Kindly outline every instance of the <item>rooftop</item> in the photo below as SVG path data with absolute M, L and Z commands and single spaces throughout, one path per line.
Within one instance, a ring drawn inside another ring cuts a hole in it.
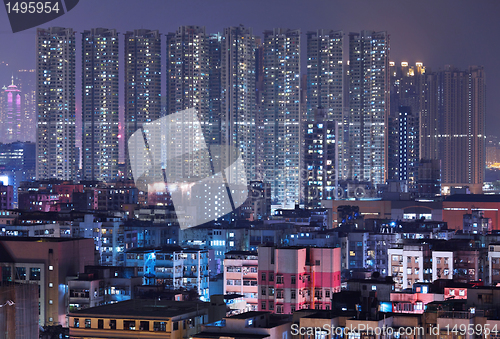
M 143 247 L 133 248 L 126 251 L 128 253 L 140 253 L 153 252 L 170 253 L 175 252 L 179 252 L 185 250 L 181 247 L 176 245 L 165 245 L 167 246 L 155 247 Z
M 53 242 L 51 243 L 65 242 L 83 240 L 87 240 L 90 238 L 77 238 L 55 237 L 13 237 L 5 236 L 0 238 L 0 242 L 19 241 L 19 242 L 23 241 L 28 242 Z
M 175 301 L 167 300 L 145 299 L 134 299 L 126 301 L 89 308 L 71 312 L 69 316 L 89 316 L 112 317 L 158 318 L 170 318 L 184 314 L 194 312 L 201 311 L 208 308 L 209 304 L 198 301 Z
M 445 200 L 445 202 L 500 202 L 500 195 L 494 194 L 489 195 L 481 194 L 457 194 L 449 196 Z
M 247 312 L 236 315 L 230 317 L 230 319 L 245 319 L 252 318 L 258 316 L 269 314 L 269 312 L 263 311 L 249 311 L 251 312 Z

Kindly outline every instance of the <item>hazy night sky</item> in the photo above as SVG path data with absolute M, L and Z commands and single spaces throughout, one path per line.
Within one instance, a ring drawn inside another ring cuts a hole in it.
M 391 37 L 390 60 L 396 62 L 407 61 L 412 64 L 420 60 L 429 68 L 436 70 L 448 64 L 463 68 L 472 65 L 483 65 L 485 69 L 487 89 L 486 116 L 486 133 L 500 135 L 500 15 L 500 0 L 329 0 L 325 1 L 313 0 L 254 0 L 250 1 L 234 0 L 177 1 L 163 0 L 80 0 L 79 4 L 68 13 L 42 26 L 46 28 L 52 26 L 71 27 L 77 31 L 77 48 L 81 43 L 81 31 L 96 27 L 115 28 L 121 33 L 138 28 L 157 29 L 163 34 L 175 31 L 180 25 L 192 25 L 205 26 L 207 33 L 215 33 L 226 27 L 242 24 L 253 28 L 254 34 L 260 36 L 264 30 L 276 27 L 297 28 L 304 33 L 309 30 L 324 29 L 342 30 L 346 33 L 364 30 L 387 31 Z M 35 68 L 35 29 L 12 34 L 5 9 L 0 9 L 0 85 L 9 84 L 12 69 Z M 80 77 L 81 65 L 77 64 L 77 107 L 81 107 Z M 306 41 L 303 33 L 302 40 L 303 59 L 305 55 Z M 123 52 L 123 36 L 121 36 L 119 51 Z M 77 62 L 80 58 L 81 50 L 77 49 Z M 123 96 L 119 105 L 123 106 Z

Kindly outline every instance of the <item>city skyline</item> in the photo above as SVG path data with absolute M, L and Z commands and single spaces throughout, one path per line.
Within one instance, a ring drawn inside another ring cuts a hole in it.
M 52 10 L 61 16 L 39 27 L 11 34 L 5 12 L 0 10 L 0 272 L 0 331 L 7 337 L 158 337 L 203 339 L 252 338 L 285 339 L 309 336 L 318 339 L 358 338 L 499 337 L 500 318 L 500 94 L 499 1 L 301 0 L 248 1 L 202 0 L 171 1 L 165 0 L 60 0 L 53 8 L 34 2 L 15 3 L 8 15 L 27 25 Z
M 325 102 L 328 113 L 323 119 L 343 121 L 342 138 L 336 132 L 335 139 L 342 146 L 335 154 L 345 156 L 348 172 L 338 171 L 338 178 L 382 184 L 389 179 L 407 180 L 406 176 L 389 177 L 389 141 L 405 130 L 392 134 L 390 124 L 397 106 L 413 102 L 413 114 L 431 114 L 421 122 L 421 129 L 432 119 L 444 122 L 444 129 L 430 133 L 431 138 L 445 138 L 437 144 L 443 148 L 443 183 L 456 185 L 475 184 L 474 192 L 480 190 L 484 174 L 484 112 L 484 69 L 470 66 L 468 73 L 447 66 L 446 70 L 453 70 L 452 77 L 461 76 L 455 89 L 447 89 L 447 71 L 438 71 L 440 91 L 436 92 L 438 105 L 428 110 L 422 106 L 422 93 L 432 92 L 434 88 L 412 90 L 413 81 L 420 83 L 427 75 L 422 63 L 403 71 L 408 63 L 402 63 L 402 74 L 407 73 L 406 79 L 398 79 L 389 71 L 396 63 L 389 62 L 390 40 L 387 32 L 363 31 L 349 34 L 348 54 L 343 48 L 341 33 L 332 33 L 331 37 L 321 32 L 307 32 L 308 78 L 301 74 L 301 30 L 277 28 L 264 32 L 264 42 L 256 44 L 250 30 L 241 26 L 226 29 L 223 37 L 207 36 L 203 27 L 182 25 L 176 32 L 167 34 L 166 111 L 162 107 L 161 33 L 145 29 L 129 31 L 125 34 L 125 101 L 126 151 L 132 133 L 165 115 L 194 106 L 197 110 L 207 138 L 221 141 L 221 145 L 240 148 L 246 161 L 248 179 L 258 178 L 271 183 L 272 200 L 275 205 L 290 206 L 303 202 L 303 178 L 299 177 L 303 162 L 303 123 L 313 107 L 321 108 Z M 46 30 L 39 29 L 37 74 L 38 116 L 38 179 L 76 179 L 78 170 L 76 134 L 75 97 L 72 90 L 75 86 L 76 54 L 74 31 L 70 28 L 53 27 Z M 118 160 L 119 40 L 116 31 L 99 28 L 83 32 L 82 45 L 83 103 L 85 110 L 82 121 L 84 129 L 83 158 L 83 179 L 111 181 L 116 177 Z M 462 138 L 467 135 L 472 143 L 465 163 L 447 149 L 448 137 Z M 205 177 L 205 170 L 197 169 L 201 161 L 193 159 L 182 160 L 184 176 Z M 262 173 L 257 172 L 254 164 L 260 159 L 255 151 L 256 141 L 263 140 Z M 334 41 L 337 46 L 334 52 L 318 45 L 320 39 Z M 127 156 L 124 178 L 132 178 Z M 390 80 L 394 81 L 395 94 L 395 100 L 389 99 L 391 88 Z M 258 121 L 262 129 L 256 129 L 255 104 L 260 112 Z M 197 139 L 185 134 L 182 145 Z M 415 185 L 416 167 L 407 184 Z M 457 121 L 471 126 L 454 127 Z M 212 103 L 220 100 L 220 111 Z M 256 102 L 255 97 L 260 87 L 260 100 Z M 450 176 L 454 170 L 465 175 Z M 95 167 L 104 174 L 94 175 Z M 466 76 L 470 77 L 469 86 L 465 85 Z M 399 150 L 407 144 L 400 140 Z M 396 105 L 389 111 L 391 100 Z M 223 50 L 220 56 L 212 51 Z M 309 95 L 301 98 L 306 89 Z M 419 159 L 413 156 L 412 165 Z M 13 110 L 7 106 L 5 114 Z
M 194 24 L 205 27 L 207 32 L 222 32 L 223 28 L 241 24 L 252 28 L 255 36 L 262 36 L 263 31 L 276 27 L 287 27 L 293 29 L 300 29 L 303 33 L 320 29 L 342 30 L 346 33 L 366 29 L 377 31 L 387 31 L 391 36 L 391 59 L 397 62 L 406 61 L 410 63 L 423 62 L 434 71 L 450 64 L 462 69 L 472 65 L 483 65 L 488 75 L 488 87 L 486 108 L 487 134 L 496 134 L 500 127 L 500 122 L 493 118 L 500 105 L 500 98 L 492 94 L 500 90 L 500 73 L 494 56 L 500 52 L 498 44 L 491 44 L 496 38 L 494 33 L 499 24 L 493 15 L 498 12 L 500 4 L 492 2 L 484 3 L 441 1 L 437 3 L 430 1 L 420 1 L 419 6 L 388 0 L 380 0 L 375 8 L 363 6 L 367 1 L 357 0 L 346 2 L 322 1 L 286 3 L 278 1 L 272 3 L 256 2 L 251 4 L 225 4 L 218 1 L 206 2 L 196 1 L 191 5 L 184 3 L 172 4 L 151 0 L 148 6 L 138 7 L 131 1 L 117 7 L 114 1 L 105 2 L 89 1 L 80 3 L 76 9 L 51 22 L 45 26 L 71 27 L 79 33 L 94 27 L 111 27 L 123 34 L 128 30 L 145 27 L 158 30 L 164 34 L 176 30 L 179 26 Z M 34 68 L 34 49 L 32 45 L 35 28 L 14 34 L 10 32 L 6 12 L 0 12 L 0 44 L 13 47 L 3 51 L 0 59 L 0 79 L 3 85 L 9 85 L 12 70 Z M 175 13 L 168 21 L 164 21 L 164 12 Z M 227 13 L 225 17 L 206 15 L 208 13 Z M 476 23 L 472 26 L 461 24 L 461 19 Z M 278 17 L 271 14 L 279 9 L 285 15 Z M 152 16 L 149 9 L 152 5 L 157 9 Z M 305 60 L 303 60 L 302 71 L 305 72 Z M 263 14 L 259 8 L 267 8 Z M 111 12 L 116 15 L 110 16 L 106 14 Z M 10 67 L 2 67 L 6 62 Z

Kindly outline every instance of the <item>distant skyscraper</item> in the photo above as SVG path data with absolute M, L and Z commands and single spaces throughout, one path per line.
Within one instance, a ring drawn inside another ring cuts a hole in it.
M 437 74 L 435 73 L 426 72 L 422 91 L 424 98 L 420 113 L 420 148 L 420 159 L 426 159 L 435 160 L 441 158 L 440 149 L 440 139 L 441 117 L 438 113 L 437 97 L 438 89 Z
M 336 121 L 340 123 L 346 122 L 340 131 L 348 127 L 347 121 L 343 121 L 346 117 L 344 114 L 344 78 L 343 55 L 343 31 L 338 31 L 319 30 L 316 32 L 307 32 L 307 117 L 308 121 L 312 121 L 316 109 L 321 109 L 326 110 L 326 114 L 325 119 L 329 121 Z M 344 133 L 340 132 L 335 138 L 337 145 L 340 145 L 341 149 L 335 153 L 339 158 L 337 162 L 339 167 L 338 174 L 340 178 L 344 178 L 343 171 L 345 166 L 344 153 Z
M 321 200 L 331 199 L 335 199 L 335 187 L 338 182 L 336 176 L 336 162 L 337 152 L 336 134 L 338 130 L 337 122 L 327 118 L 328 112 L 326 109 L 316 109 L 314 118 L 305 122 L 304 147 L 304 155 L 303 168 L 306 174 L 305 187 L 305 204 L 309 207 L 321 207 Z
M 271 183 L 271 191 L 272 203 L 284 206 L 292 206 L 299 203 L 300 183 L 299 173 L 300 169 L 300 151 L 301 147 L 300 126 L 301 117 L 300 110 L 301 106 L 300 99 L 300 30 L 275 29 L 271 31 L 264 31 L 264 73 L 263 94 L 264 148 L 264 180 Z
M 319 107 L 328 110 L 327 119 L 332 120 L 342 121 L 343 105 L 343 51 L 342 47 L 343 39 L 343 31 L 338 31 L 319 30 L 316 32 L 307 32 L 307 104 L 308 118 L 311 119 L 315 109 Z
M 420 149 L 420 116 L 426 117 L 426 108 L 428 96 L 427 92 L 425 67 L 419 62 L 412 66 L 403 61 L 399 67 L 394 62 L 390 62 L 390 110 L 388 120 L 387 131 L 388 151 L 387 155 L 388 173 L 388 179 L 401 181 L 405 190 L 416 190 L 415 184 L 417 176 L 417 163 L 421 156 Z
M 197 110 L 202 123 L 205 121 L 204 116 L 208 107 L 208 94 L 207 90 L 208 80 L 208 41 L 204 27 L 194 26 L 181 26 L 176 32 L 167 34 L 167 114 L 179 112 L 186 109 L 193 108 Z
M 9 143 L 17 141 L 20 141 L 25 138 L 22 134 L 22 121 L 23 123 L 22 114 L 22 93 L 14 83 L 14 77 L 12 77 L 12 83 L 7 87 L 3 87 L 4 103 L 3 111 L 4 117 L 1 130 L 2 132 L 2 139 L 4 143 Z
M 75 178 L 75 61 L 75 32 L 70 28 L 53 27 L 46 29 L 37 29 L 37 150 L 36 154 L 37 160 L 36 176 L 38 180 L 52 178 L 70 180 Z
M 255 153 L 256 151 L 255 159 L 256 175 L 260 182 L 264 180 L 264 138 L 265 133 L 264 130 L 264 112 L 262 99 L 263 97 L 264 71 L 264 47 L 260 37 L 256 37 L 255 67 L 256 75 L 255 73 L 256 83 L 256 107 L 255 128 L 256 132 L 255 143 Z M 270 192 L 270 185 L 269 190 Z
M 412 113 L 412 106 L 399 106 L 398 123 L 398 136 L 399 138 L 397 156 L 398 154 L 399 164 L 398 169 L 399 180 L 404 186 L 404 191 L 416 191 L 417 186 L 419 157 L 419 123 L 418 114 Z
M 220 34 L 213 34 L 208 37 L 208 55 L 209 59 L 208 72 L 209 91 L 208 114 L 209 123 L 208 136 L 205 138 L 208 144 L 220 144 L 221 140 L 220 130 L 221 126 L 221 57 L 221 38 Z
M 118 179 L 118 160 L 119 156 L 118 141 L 118 129 L 119 119 L 118 115 L 119 103 L 118 63 L 119 59 L 118 33 L 114 30 L 101 28 L 84 31 L 82 35 L 82 118 L 83 125 L 82 144 L 82 173 L 85 180 L 111 181 Z
M 132 178 L 132 174 L 128 154 L 128 140 L 132 134 L 142 127 L 144 123 L 153 121 L 160 118 L 161 112 L 161 38 L 159 32 L 145 29 L 141 29 L 125 33 L 125 127 L 126 135 L 125 146 L 126 168 L 126 177 Z
M 438 72 L 438 111 L 442 119 L 441 127 L 442 171 L 442 185 L 444 189 L 451 186 L 469 186 L 470 191 L 474 193 L 481 193 L 484 179 L 485 163 L 485 75 L 482 67 L 473 66 L 463 71 L 448 66 L 442 71 Z
M 21 100 L 22 114 L 21 125 L 22 123 L 21 132 L 21 141 L 35 142 L 36 138 L 37 123 L 36 110 L 37 105 L 36 104 L 37 99 L 36 92 L 36 73 L 34 69 L 23 69 L 18 71 L 15 77 L 15 82 L 18 88 L 21 92 Z
M 237 148 L 242 151 L 245 166 L 247 181 L 258 179 L 256 171 L 256 86 L 256 66 L 255 62 L 256 42 L 251 29 L 240 26 L 225 28 L 221 38 L 221 141 L 223 145 Z M 229 156 L 233 152 L 226 152 L 222 160 L 222 164 L 225 169 L 236 160 Z
M 195 108 L 204 135 L 199 135 L 199 129 L 194 127 L 197 122 L 193 121 L 179 121 L 178 124 L 192 124 L 193 128 L 182 128 L 173 135 L 183 140 L 177 142 L 186 148 L 177 147 L 167 148 L 166 151 L 169 157 L 176 156 L 180 160 L 174 163 L 176 176 L 184 178 L 193 177 L 203 178 L 210 174 L 211 169 L 206 166 L 209 162 L 204 160 L 205 152 L 188 151 L 202 148 L 201 143 L 206 143 L 213 132 L 211 122 L 215 123 L 210 117 L 210 113 L 214 113 L 210 108 L 209 73 L 209 49 L 210 43 L 204 27 L 194 26 L 181 26 L 176 32 L 167 34 L 167 87 L 167 114 L 171 114 L 188 109 Z M 174 170 L 170 168 L 170 173 Z
M 15 143 L 4 144 L 0 144 L 0 176 L 5 175 L 9 176 L 9 184 L 14 187 L 13 193 L 14 195 L 14 205 L 17 209 L 18 195 L 18 188 L 21 182 L 26 181 L 30 181 L 35 179 L 36 163 L 36 146 L 34 143 L 24 142 L 13 142 Z
M 349 90 L 349 157 L 350 163 L 348 167 L 349 177 L 363 181 L 369 181 L 375 184 L 385 184 L 387 177 L 387 134 L 386 127 L 389 110 L 389 35 L 385 32 L 362 31 L 361 33 L 349 33 L 349 77 L 350 81 Z

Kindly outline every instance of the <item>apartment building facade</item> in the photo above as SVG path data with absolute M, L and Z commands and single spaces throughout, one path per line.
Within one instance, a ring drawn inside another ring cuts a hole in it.
M 280 314 L 289 314 L 301 309 L 330 309 L 332 294 L 340 291 L 340 248 L 289 247 L 280 248 L 261 246 L 258 250 L 259 255 L 258 264 L 259 285 L 258 304 L 259 311 L 268 311 Z

